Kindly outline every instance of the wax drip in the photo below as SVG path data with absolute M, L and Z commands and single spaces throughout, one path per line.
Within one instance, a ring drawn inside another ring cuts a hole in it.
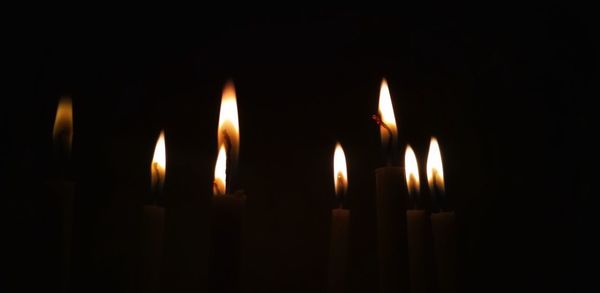
M 376 122 L 378 126 L 382 127 L 387 130 L 389 137 L 387 143 L 386 153 L 387 157 L 387 163 L 389 167 L 392 163 L 392 159 L 393 139 L 393 135 L 392 131 L 388 125 L 382 120 L 380 114 L 374 114 L 373 116 L 372 114 L 372 119 Z

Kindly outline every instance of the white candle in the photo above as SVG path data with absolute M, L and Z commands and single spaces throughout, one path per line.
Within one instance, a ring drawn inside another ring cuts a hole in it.
M 347 284 L 347 273 L 349 242 L 349 223 L 350 211 L 343 207 L 343 200 L 347 192 L 348 185 L 347 168 L 344 151 L 338 142 L 334 154 L 334 182 L 337 205 L 331 212 L 331 231 L 329 255 L 329 292 L 346 292 Z
M 443 202 L 445 194 L 444 183 L 443 168 L 440 149 L 436 138 L 432 138 L 431 140 L 427 162 L 427 174 L 430 191 L 433 197 L 433 201 L 438 203 L 435 206 L 439 207 L 439 211 L 434 211 L 431 215 L 431 220 L 434 243 L 434 248 L 437 266 L 438 285 L 441 293 L 452 293 L 457 292 L 457 253 L 456 238 L 455 215 L 453 211 L 449 211 Z
M 162 192 L 166 174 L 166 155 L 164 131 L 161 131 L 156 145 L 151 167 L 151 188 L 153 195 L 152 203 L 145 204 L 142 211 L 141 250 L 142 257 L 140 269 L 141 269 L 140 278 L 141 292 L 158 292 L 161 281 L 161 266 L 163 259 L 163 240 L 165 220 L 165 208 L 158 204 L 158 197 Z
M 68 292 L 70 287 L 71 257 L 74 214 L 74 199 L 75 183 L 69 177 L 70 158 L 73 136 L 73 114 L 72 101 L 69 96 L 64 96 L 59 100 L 53 130 L 53 137 L 55 152 L 55 174 L 54 178 L 48 181 L 47 184 L 55 212 L 52 214 L 59 218 L 60 227 L 61 251 L 57 252 L 60 256 L 61 267 L 59 268 L 61 280 L 60 279 L 61 292 Z
M 431 236 L 431 227 L 429 219 L 425 210 L 418 206 L 418 198 L 420 195 L 420 185 L 418 163 L 414 152 L 410 146 L 407 146 L 405 154 L 405 176 L 412 209 L 407 210 L 406 214 L 407 220 L 407 235 L 409 256 L 411 292 L 418 293 L 433 292 L 433 256 Z
M 238 114 L 235 89 L 233 84 L 230 80 L 225 86 L 223 91 L 220 111 L 218 131 L 218 154 L 215 166 L 215 174 L 213 184 L 213 196 L 211 202 L 211 220 L 210 277 L 210 292 L 239 292 L 241 288 L 241 270 L 244 221 L 243 221 L 246 198 L 245 192 L 239 191 L 233 191 L 232 176 L 236 166 L 240 143 Z
M 397 130 L 393 107 L 387 83 L 384 78 L 381 85 L 378 114 L 375 118 L 379 125 L 382 146 L 385 151 L 388 166 L 376 169 L 376 194 L 377 222 L 380 292 L 384 293 L 391 292 L 408 292 L 409 284 L 408 259 L 406 233 L 406 220 L 407 194 L 403 181 L 403 167 L 394 166 L 396 159 Z

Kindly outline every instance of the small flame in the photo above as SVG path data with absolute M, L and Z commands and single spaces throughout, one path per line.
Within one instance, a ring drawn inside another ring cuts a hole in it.
M 227 155 L 224 144 L 222 145 L 219 152 L 215 168 L 215 172 L 213 186 L 213 195 L 224 195 L 226 192 L 226 169 Z
M 60 144 L 68 150 L 72 149 L 71 148 L 73 136 L 73 120 L 72 101 L 69 96 L 63 96 L 59 101 L 53 131 L 53 136 L 55 144 Z
M 406 149 L 405 156 L 405 176 L 409 194 L 419 193 L 420 189 L 420 183 L 418 165 L 415 153 L 409 144 Z
M 342 146 L 337 142 L 334 154 L 334 183 L 336 195 L 340 197 L 345 195 L 347 191 L 348 181 L 347 171 L 347 167 L 345 155 Z
M 225 146 L 227 153 L 231 159 L 236 159 L 239 151 L 239 128 L 238 113 L 235 89 L 234 85 L 232 81 L 228 81 L 225 86 L 222 94 L 222 98 L 220 112 L 218 128 L 218 147 Z
M 165 130 L 161 131 L 156 144 L 151 167 L 151 177 L 152 187 L 161 190 L 165 180 L 166 170 L 166 153 L 165 142 L 164 131 Z
M 444 177 L 442 161 L 441 154 L 437 139 L 433 136 L 431 139 L 429 151 L 427 161 L 427 177 L 430 190 L 434 188 L 434 186 L 443 191 L 444 189 Z
M 381 84 L 379 102 L 378 114 L 380 118 L 382 123 L 380 126 L 380 133 L 382 144 L 385 146 L 391 142 L 395 143 L 397 139 L 397 129 L 395 116 L 390 94 L 387 82 L 384 78 Z

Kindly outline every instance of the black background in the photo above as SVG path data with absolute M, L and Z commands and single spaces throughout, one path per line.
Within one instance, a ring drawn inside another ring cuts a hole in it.
M 56 286 L 52 240 L 42 182 L 52 176 L 52 128 L 58 97 L 67 93 L 73 96 L 75 126 L 72 175 L 77 184 L 74 266 L 74 291 L 135 291 L 136 241 L 139 210 L 149 191 L 149 165 L 159 130 L 166 130 L 167 170 L 164 203 L 168 209 L 164 287 L 172 291 L 201 290 L 206 270 L 200 263 L 206 250 L 206 217 L 216 153 L 216 136 L 221 90 L 227 79 L 233 79 L 237 91 L 241 138 L 237 186 L 247 192 L 248 229 L 242 283 L 247 292 L 317 292 L 325 290 L 329 212 L 333 191 L 331 159 L 336 141 L 341 141 L 347 155 L 350 187 L 348 206 L 352 209 L 350 283 L 353 292 L 377 292 L 377 273 L 374 169 L 383 165 L 377 126 L 370 118 L 376 111 L 381 78 L 388 78 L 402 146 L 411 143 L 423 168 L 430 136 L 438 136 L 443 154 L 447 194 L 457 215 L 461 266 L 460 277 L 462 292 L 534 290 L 574 291 L 592 283 L 592 270 L 586 271 L 593 233 L 591 197 L 594 135 L 590 125 L 596 91 L 597 31 L 593 29 L 591 11 L 554 7 L 486 8 L 474 13 L 462 8 L 415 9 L 385 7 L 363 12 L 350 10 L 301 12 L 290 9 L 277 12 L 223 9 L 212 12 L 191 11 L 192 15 L 148 15 L 143 22 L 126 16 L 89 18 L 82 14 L 32 15 L 13 21 L 5 44 L 10 76 L 16 79 L 3 99 L 2 167 L 7 169 L 2 200 L 6 203 L 2 283 L 15 292 Z

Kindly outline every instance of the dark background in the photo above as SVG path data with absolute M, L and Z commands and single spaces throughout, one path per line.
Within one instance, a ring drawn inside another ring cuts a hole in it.
M 78 292 L 135 291 L 138 213 L 149 192 L 150 161 L 159 130 L 166 130 L 167 170 L 164 203 L 168 209 L 164 287 L 172 291 L 203 288 L 205 280 L 206 222 L 216 150 L 216 134 L 222 86 L 231 77 L 236 85 L 241 133 L 241 146 L 237 185 L 247 192 L 247 234 L 241 281 L 247 292 L 316 292 L 325 291 L 329 213 L 333 189 L 331 161 L 336 140 L 342 143 L 347 157 L 350 183 L 348 205 L 352 210 L 349 282 L 353 292 L 377 292 L 376 231 L 374 169 L 383 165 L 377 126 L 370 118 L 376 111 L 381 78 L 387 77 L 399 126 L 400 145 L 412 144 L 423 169 L 430 136 L 438 136 L 443 154 L 447 194 L 456 213 L 459 234 L 460 280 L 463 292 L 498 292 L 522 290 L 576 291 L 592 284 L 593 270 L 586 270 L 593 234 L 591 197 L 593 141 L 591 100 L 597 97 L 597 35 L 589 10 L 557 7 L 486 8 L 474 14 L 463 8 L 416 9 L 382 7 L 376 10 L 360 12 L 351 10 L 301 12 L 286 10 L 275 13 L 242 9 L 151 17 L 143 21 L 100 16 L 97 20 L 69 14 L 32 15 L 13 21 L 5 43 L 11 80 L 3 101 L 2 167 L 6 169 L 2 195 L 6 210 L 2 285 L 14 292 L 56 287 L 54 249 L 43 182 L 53 176 L 51 134 L 58 98 L 65 93 L 72 94 L 74 109 L 73 178 L 77 183 L 73 288 Z

